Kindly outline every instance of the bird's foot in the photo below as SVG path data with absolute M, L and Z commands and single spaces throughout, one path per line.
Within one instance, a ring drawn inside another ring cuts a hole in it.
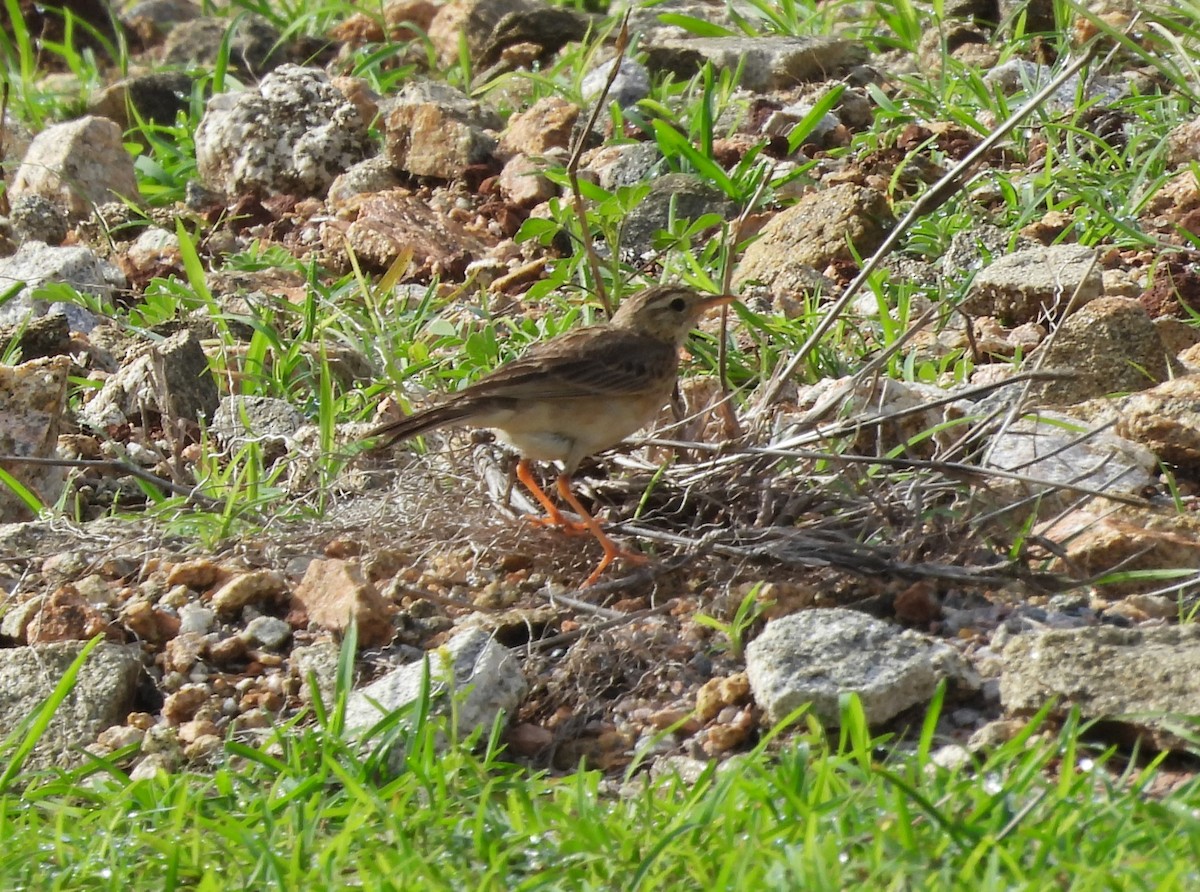
M 600 541 L 604 548 L 604 556 L 598 565 L 581 585 L 580 588 L 587 588 L 596 583 L 608 567 L 617 560 L 637 565 L 644 565 L 649 563 L 651 559 L 640 553 L 627 550 L 620 547 L 606 536 Z
M 571 536 L 586 535 L 590 534 L 589 528 L 584 524 L 570 519 L 557 510 L 542 517 L 531 515 L 524 515 L 525 520 L 535 526 L 546 528 L 553 528 Z

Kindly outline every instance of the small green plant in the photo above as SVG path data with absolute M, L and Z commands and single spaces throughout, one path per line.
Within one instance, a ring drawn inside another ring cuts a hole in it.
M 726 622 L 704 613 L 699 613 L 694 616 L 694 621 L 700 625 L 712 629 L 724 637 L 724 641 L 718 643 L 718 647 L 726 650 L 737 659 L 743 656 L 749 633 L 767 610 L 774 606 L 774 600 L 761 598 L 763 582 L 754 585 L 740 601 L 732 617 Z

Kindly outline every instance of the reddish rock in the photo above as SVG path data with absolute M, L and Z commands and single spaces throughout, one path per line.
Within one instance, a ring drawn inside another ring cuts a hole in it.
M 558 97 L 552 96 L 540 99 L 526 111 L 514 114 L 500 140 L 501 149 L 506 153 L 535 155 L 544 154 L 555 149 L 565 150 L 569 148 L 573 129 L 580 112 L 579 107 Z
M 121 620 L 136 637 L 152 643 L 160 643 L 175 637 L 179 632 L 180 622 L 178 618 L 154 607 L 146 600 L 136 600 L 128 604 L 121 613 Z
M 233 614 L 250 604 L 256 604 L 275 599 L 286 590 L 286 583 L 280 575 L 272 571 L 260 570 L 237 575 L 212 595 L 212 607 L 219 613 L 227 615 Z
M 192 666 L 204 653 L 208 643 L 204 634 L 197 632 L 184 632 L 168 641 L 163 652 L 163 664 L 168 671 L 181 672 L 187 672 Z
M 402 190 L 365 195 L 347 203 L 347 213 L 356 215 L 352 222 L 342 219 L 329 220 L 321 225 L 321 239 L 326 249 L 348 264 L 350 251 L 361 262 L 372 268 L 385 270 L 404 253 L 411 253 L 411 265 L 405 278 L 424 280 L 437 276 L 454 280 L 464 274 L 469 263 L 482 257 L 487 247 L 478 236 L 468 232 L 462 224 L 433 208 L 425 199 Z
M 165 719 L 172 724 L 179 725 L 192 719 L 200 708 L 206 703 L 211 694 L 207 685 L 190 684 L 184 686 L 166 698 L 163 705 L 162 714 Z
M 201 591 L 210 587 L 218 581 L 224 573 L 220 565 L 210 559 L 196 559 L 182 562 L 171 567 L 167 577 L 168 585 L 184 585 L 197 591 Z
M 42 605 L 27 627 L 27 639 L 30 644 L 43 644 L 52 642 L 89 639 L 108 630 L 110 620 L 91 604 L 71 585 L 65 585 L 56 590 Z
M 391 607 L 380 595 L 374 585 L 366 579 L 360 565 L 353 561 L 316 559 L 311 562 L 302 581 L 294 593 L 292 610 L 288 620 L 295 626 L 301 624 L 301 617 L 342 635 L 354 621 L 357 625 L 359 645 L 366 647 L 383 645 L 392 639 L 395 633 L 390 617 Z

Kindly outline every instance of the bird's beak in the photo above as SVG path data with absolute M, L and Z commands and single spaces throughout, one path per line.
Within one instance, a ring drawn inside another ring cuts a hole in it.
M 737 299 L 736 295 L 728 294 L 722 294 L 720 295 L 713 295 L 705 298 L 698 304 L 700 311 L 706 311 L 714 307 L 726 305 Z

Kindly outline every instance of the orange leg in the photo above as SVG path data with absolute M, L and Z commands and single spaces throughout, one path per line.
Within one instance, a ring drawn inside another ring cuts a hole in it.
M 548 515 L 544 518 L 530 517 L 526 518 L 535 525 L 557 527 L 562 529 L 569 534 L 581 534 L 589 531 L 589 527 L 585 524 L 578 523 L 565 517 L 537 482 L 532 473 L 529 460 L 523 458 L 518 461 L 516 469 L 516 475 L 518 479 L 542 506 Z
M 643 555 L 622 549 L 608 537 L 599 524 L 573 494 L 570 488 L 570 475 L 562 474 L 557 479 L 557 490 L 561 497 L 583 521 L 584 527 L 598 540 L 604 551 L 604 555 L 600 563 L 583 583 L 581 588 L 586 588 L 595 583 L 611 563 L 617 559 L 639 564 L 647 563 L 648 559 Z

